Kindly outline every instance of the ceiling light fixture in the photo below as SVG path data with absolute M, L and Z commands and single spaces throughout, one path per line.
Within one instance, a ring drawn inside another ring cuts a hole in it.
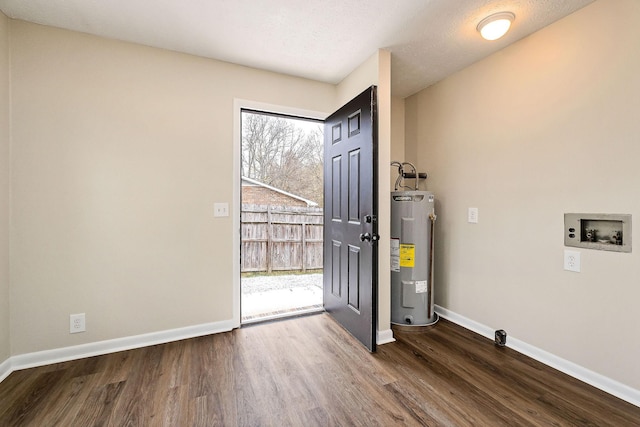
M 501 12 L 499 13 L 493 14 L 485 18 L 478 24 L 477 29 L 485 40 L 496 40 L 503 36 L 509 29 L 512 23 L 515 18 L 515 14 L 508 12 Z

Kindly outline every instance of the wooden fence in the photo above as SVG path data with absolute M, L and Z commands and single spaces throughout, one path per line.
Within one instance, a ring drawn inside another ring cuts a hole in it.
M 241 272 L 248 272 L 264 271 L 269 272 L 275 271 L 321 269 L 323 265 L 323 209 L 315 207 L 291 207 L 256 205 L 243 204 L 241 214 Z

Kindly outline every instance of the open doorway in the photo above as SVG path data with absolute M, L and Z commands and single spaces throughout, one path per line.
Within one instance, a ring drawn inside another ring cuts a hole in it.
M 241 324 L 323 310 L 322 274 L 323 252 L 323 121 L 314 120 L 244 109 L 241 113 L 241 210 L 240 214 L 241 240 L 240 258 L 241 262 Z

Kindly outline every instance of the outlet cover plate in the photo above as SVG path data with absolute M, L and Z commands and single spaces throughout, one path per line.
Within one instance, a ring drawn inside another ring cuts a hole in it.
M 577 251 L 569 250 L 564 250 L 564 270 L 575 272 L 581 272 L 581 259 L 580 257 L 581 253 Z
M 85 313 L 81 313 L 79 314 L 70 314 L 70 333 L 86 332 Z

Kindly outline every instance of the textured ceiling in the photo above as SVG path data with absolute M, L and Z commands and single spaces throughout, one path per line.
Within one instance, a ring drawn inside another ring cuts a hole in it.
M 403 98 L 414 93 L 563 17 L 584 6 L 594 0 L 252 0 L 0 0 L 0 8 L 8 17 L 196 55 L 331 83 L 338 83 L 380 47 L 392 52 L 392 93 Z M 485 42 L 476 31 L 477 22 L 488 15 L 500 11 L 512 11 L 517 17 L 510 32 L 501 41 Z

